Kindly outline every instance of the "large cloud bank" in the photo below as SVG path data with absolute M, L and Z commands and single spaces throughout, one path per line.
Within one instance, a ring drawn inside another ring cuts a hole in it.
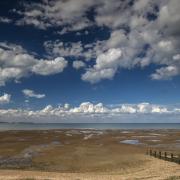
M 180 109 L 173 107 L 167 107 L 159 105 L 155 105 L 147 103 L 133 104 L 124 104 L 114 107 L 105 106 L 101 103 L 95 104 L 89 102 L 85 102 L 76 107 L 71 107 L 68 103 L 62 106 L 54 107 L 49 105 L 44 108 L 40 110 L 32 111 L 34 110 L 12 109 L 0 109 L 0 121 L 7 122 L 42 122 L 40 123 L 46 122 L 50 123 L 57 122 L 85 122 L 83 123 L 90 122 L 156 122 L 178 122 L 180 117 Z

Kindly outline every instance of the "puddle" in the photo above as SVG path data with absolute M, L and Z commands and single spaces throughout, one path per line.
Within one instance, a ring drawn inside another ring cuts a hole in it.
M 27 140 L 23 138 L 19 138 L 18 141 L 27 141 Z
M 130 131 L 122 131 L 120 132 L 125 134 L 128 133 L 133 133 Z
M 88 135 L 87 135 L 82 139 L 87 140 L 91 138 L 93 138 L 91 137 L 95 134 L 90 134 Z
M 149 135 L 154 136 L 167 136 L 165 134 L 153 133 L 149 133 Z
M 160 142 L 162 140 L 153 139 L 152 140 L 148 140 L 148 141 L 153 142 Z
M 146 135 L 148 136 L 142 136 L 138 135 L 140 136 L 130 136 L 133 138 L 156 138 L 158 136 L 152 136 L 154 135 L 150 136 Z
M 143 144 L 141 143 L 140 142 L 140 141 L 136 139 L 132 140 L 124 140 L 119 142 L 126 144 L 130 144 L 134 145 Z
M 77 130 L 70 130 L 65 132 L 67 133 L 65 134 L 73 134 L 78 135 L 82 133 Z
M 52 141 L 51 144 L 54 145 L 62 145 L 60 141 Z

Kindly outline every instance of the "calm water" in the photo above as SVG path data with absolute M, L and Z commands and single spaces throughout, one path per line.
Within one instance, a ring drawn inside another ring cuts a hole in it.
M 0 131 L 7 130 L 37 130 L 56 129 L 90 129 L 88 128 L 95 129 L 180 129 L 180 123 L 42 123 L 0 123 Z

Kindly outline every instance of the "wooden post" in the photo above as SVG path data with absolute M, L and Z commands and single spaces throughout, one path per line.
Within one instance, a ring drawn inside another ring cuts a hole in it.
M 156 157 L 156 151 L 154 151 L 154 157 Z
M 165 161 L 167 158 L 167 152 L 165 152 L 164 155 Z
M 159 157 L 161 160 L 161 151 L 159 151 Z
M 173 153 L 171 153 L 171 161 L 175 160 L 174 159 Z
M 146 153 L 148 154 L 146 155 L 155 156 L 153 157 L 157 158 L 169 161 L 178 163 L 179 165 L 180 163 L 180 154 L 177 155 L 177 154 L 170 153 L 170 157 L 169 157 L 167 152 L 163 152 L 158 150 L 155 150 L 147 149 Z M 164 157 L 163 155 L 164 153 Z
M 178 162 L 180 165 L 180 155 L 178 155 Z

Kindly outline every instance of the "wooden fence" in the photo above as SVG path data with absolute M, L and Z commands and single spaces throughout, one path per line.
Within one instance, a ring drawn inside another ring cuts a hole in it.
M 157 158 L 168 161 L 174 162 L 180 164 L 180 153 L 179 155 L 169 152 L 162 151 L 156 150 L 148 149 L 146 153 L 146 154 L 154 157 Z

